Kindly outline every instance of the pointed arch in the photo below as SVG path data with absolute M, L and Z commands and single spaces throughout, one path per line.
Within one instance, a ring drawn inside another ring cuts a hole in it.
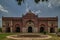
M 20 32 L 20 27 L 16 27 L 16 32 Z
M 46 25 L 42 24 L 40 26 L 40 31 L 39 32 L 41 33 L 45 31 L 45 26 Z
M 55 30 L 52 26 L 50 29 L 50 33 L 55 33 Z
M 30 22 L 28 23 L 35 23 L 31 20 L 28 20 L 26 23 Z
M 20 26 L 21 25 L 17 24 L 15 26 L 15 32 L 20 32 Z
M 28 33 L 32 33 L 32 27 L 30 25 L 28 28 Z
M 34 32 L 34 28 L 35 26 L 33 20 L 28 20 L 27 22 L 26 20 L 26 25 L 24 26 L 28 29 L 26 29 L 27 31 L 26 32 L 30 33 Z
M 7 27 L 6 30 L 6 32 L 10 32 L 10 27 Z
M 44 27 L 40 27 L 40 33 L 44 32 Z

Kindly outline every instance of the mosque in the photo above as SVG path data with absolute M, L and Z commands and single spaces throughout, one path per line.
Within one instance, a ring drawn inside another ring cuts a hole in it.
M 5 33 L 9 32 L 12 33 L 18 32 L 21 33 L 40 33 L 46 31 L 44 32 L 52 33 L 56 33 L 58 30 L 57 31 L 58 27 L 58 17 L 57 16 L 55 17 L 37 17 L 39 16 L 35 14 L 30 11 L 28 12 L 24 15 L 21 17 L 2 17 L 2 32 Z

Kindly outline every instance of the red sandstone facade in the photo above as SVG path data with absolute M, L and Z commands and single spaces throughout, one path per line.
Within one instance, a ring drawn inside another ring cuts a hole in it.
M 28 12 L 29 13 L 25 13 L 27 14 L 22 16 L 23 17 L 2 17 L 2 32 L 17 32 L 26 33 L 30 32 L 35 33 L 44 32 L 45 31 L 49 33 L 56 33 L 57 32 L 58 24 L 58 17 L 39 17 L 33 13 L 32 12 Z

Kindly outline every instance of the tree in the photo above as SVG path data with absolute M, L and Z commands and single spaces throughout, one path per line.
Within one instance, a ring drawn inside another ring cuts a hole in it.
M 0 28 L 0 32 L 2 32 L 2 28 Z
M 39 0 L 33 0 L 36 2 L 34 3 L 39 3 L 41 1 Z
M 16 0 L 18 3 L 18 5 L 22 5 L 20 4 L 25 0 Z
M 60 32 L 60 28 L 59 27 L 58 32 Z
M 22 1 L 24 4 L 24 0 L 16 0 L 19 6 L 20 4 L 21 6 Z M 34 2 L 38 4 L 41 0 L 34 0 Z M 42 2 L 46 1 L 47 2 L 49 0 L 42 0 Z

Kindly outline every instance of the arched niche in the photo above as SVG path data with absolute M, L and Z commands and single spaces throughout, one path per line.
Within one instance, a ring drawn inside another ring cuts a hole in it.
M 45 25 L 43 24 L 41 24 L 39 30 L 40 33 L 43 33 L 45 30 Z
M 32 27 L 30 25 L 28 28 L 28 33 L 32 33 Z
M 55 28 L 51 27 L 50 29 L 50 33 L 55 33 Z
M 44 27 L 40 27 L 40 33 L 43 33 L 44 31 Z
M 21 25 L 17 24 L 15 26 L 15 32 L 20 32 L 20 26 Z
M 10 32 L 10 27 L 6 27 L 6 32 Z
M 26 23 L 26 26 L 24 26 L 28 29 L 25 30 L 29 33 L 30 32 L 34 32 L 34 26 L 35 28 L 34 23 L 32 20 L 28 20 Z

